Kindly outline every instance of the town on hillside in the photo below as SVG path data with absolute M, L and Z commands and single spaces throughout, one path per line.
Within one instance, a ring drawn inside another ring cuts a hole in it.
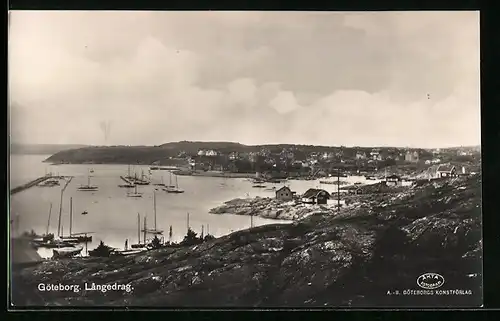
M 210 173 L 245 174 L 256 173 L 266 179 L 312 179 L 340 175 L 361 175 L 383 177 L 390 175 L 397 175 L 412 178 L 419 177 L 434 178 L 440 176 L 449 167 L 454 167 L 458 174 L 475 173 L 480 172 L 480 153 L 477 148 L 431 149 L 376 148 L 317 147 L 311 148 L 302 146 L 293 146 L 284 148 L 276 147 L 272 148 L 264 147 L 258 151 L 242 152 L 227 150 L 201 149 L 194 153 L 180 151 L 177 156 L 154 162 L 152 166 L 176 161 L 178 165 L 183 165 L 186 169 L 178 174 L 203 174 L 210 175 Z

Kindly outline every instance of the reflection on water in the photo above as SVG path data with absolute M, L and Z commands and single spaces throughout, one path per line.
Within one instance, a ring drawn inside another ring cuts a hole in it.
M 186 192 L 179 194 L 168 194 L 154 185 L 140 186 L 137 191 L 144 194 L 141 198 L 126 197 L 129 189 L 117 187 L 123 183 L 119 175 L 127 175 L 128 165 L 49 165 L 41 162 L 46 156 L 14 155 L 11 159 L 11 188 L 43 175 L 47 172 L 51 172 L 74 177 L 64 193 L 61 224 L 64 236 L 69 234 L 69 206 L 71 196 L 73 200 L 73 218 L 72 233 L 93 232 L 93 242 L 89 245 L 89 249 L 96 247 L 101 240 L 112 247 L 123 248 L 126 238 L 130 244 L 137 242 L 137 214 L 147 217 L 148 228 L 152 228 L 154 223 L 153 193 L 156 193 L 157 220 L 157 228 L 165 231 L 164 235 L 168 238 L 169 225 L 173 227 L 173 241 L 181 241 L 187 230 L 187 213 L 190 214 L 189 225 L 195 232 L 200 233 L 203 225 L 205 233 L 221 236 L 237 230 L 249 228 L 251 223 L 250 216 L 208 214 L 209 210 L 230 199 L 260 196 L 265 198 L 274 196 L 273 186 L 279 188 L 283 184 L 267 184 L 267 188 L 252 188 L 252 183 L 245 179 L 178 176 L 178 186 Z M 34 187 L 11 196 L 11 214 L 19 214 L 19 231 L 34 230 L 39 234 L 46 232 L 50 203 L 53 205 L 49 232 L 57 234 L 60 196 L 64 184 L 54 187 Z M 318 181 L 291 181 L 286 184 L 299 194 L 310 188 L 320 187 L 332 192 L 336 189 L 335 185 L 320 185 Z M 150 176 L 153 184 L 162 182 L 169 184 L 170 176 L 168 171 L 153 171 Z M 99 187 L 98 191 L 77 191 L 78 186 L 87 184 L 88 169 L 93 169 L 91 184 Z M 285 223 L 289 222 L 254 217 L 253 222 L 255 226 L 266 224 Z M 149 176 L 148 166 L 133 166 L 131 172 L 140 175 L 142 171 Z M 43 255 L 52 255 L 52 250 L 41 250 Z M 88 211 L 87 215 L 81 214 Z

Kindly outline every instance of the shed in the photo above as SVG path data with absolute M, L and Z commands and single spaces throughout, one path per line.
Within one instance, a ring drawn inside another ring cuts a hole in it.
M 292 200 L 293 198 L 293 193 L 289 187 L 285 186 L 284 186 L 277 190 L 276 191 L 276 199 L 287 201 Z
M 328 199 L 332 198 L 331 197 L 330 193 L 322 189 L 316 189 L 312 188 L 308 190 L 302 195 L 302 201 L 306 203 L 317 204 L 327 204 Z

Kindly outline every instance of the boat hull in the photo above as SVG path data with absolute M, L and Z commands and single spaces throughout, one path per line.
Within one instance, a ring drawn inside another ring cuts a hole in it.
M 83 248 L 79 247 L 81 248 L 76 248 L 72 249 L 72 248 L 53 249 L 53 256 L 59 258 L 71 257 L 76 255 L 80 254 L 83 249 Z
M 146 249 L 141 249 L 139 250 L 125 250 L 115 251 L 111 253 L 111 256 L 125 256 L 139 254 L 146 251 Z
M 55 241 L 57 242 L 51 241 L 41 242 L 33 241 L 32 244 L 34 247 L 39 248 L 57 248 L 70 247 L 74 247 L 74 244 L 76 243 L 71 243 L 64 241 Z

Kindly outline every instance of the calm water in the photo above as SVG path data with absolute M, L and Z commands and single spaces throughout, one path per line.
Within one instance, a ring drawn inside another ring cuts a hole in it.
M 157 213 L 157 228 L 165 231 L 164 235 L 168 237 L 169 225 L 173 227 L 173 241 L 181 241 L 187 231 L 187 212 L 190 216 L 189 226 L 199 234 L 204 224 L 204 232 L 219 236 L 250 227 L 250 216 L 208 214 L 209 210 L 230 199 L 260 196 L 264 197 L 273 196 L 275 191 L 252 188 L 252 183 L 245 179 L 231 179 L 203 177 L 178 176 L 178 186 L 186 191 L 182 194 L 169 194 L 161 190 L 155 191 L 155 186 L 139 186 L 138 191 L 144 194 L 142 198 L 127 198 L 127 189 L 117 187 L 123 183 L 119 175 L 127 176 L 128 166 L 124 165 L 51 165 L 41 162 L 49 156 L 11 155 L 11 166 L 10 189 L 50 172 L 61 175 L 74 177 L 64 193 L 62 212 L 62 223 L 64 235 L 69 235 L 69 199 L 73 197 L 73 233 L 86 232 L 93 232 L 93 242 L 89 245 L 89 249 L 94 248 L 100 240 L 113 247 L 123 248 L 126 238 L 130 244 L 137 242 L 137 215 L 147 216 L 148 228 L 152 228 L 154 224 L 153 193 L 156 193 Z M 41 234 L 46 231 L 50 206 L 52 204 L 50 232 L 57 234 L 60 198 L 60 192 L 65 183 L 61 181 L 61 187 L 34 187 L 11 196 L 11 215 L 19 215 L 19 231 L 28 231 L 32 229 Z M 302 193 L 309 188 L 320 187 L 319 181 L 290 181 L 289 186 L 298 193 Z M 80 185 L 87 184 L 87 175 L 90 168 L 94 170 L 91 179 L 91 184 L 99 186 L 99 190 L 95 192 L 82 192 L 76 190 Z M 164 183 L 169 184 L 169 173 L 165 171 L 153 171 L 151 177 L 153 183 L 160 183 L 163 175 Z M 253 217 L 254 226 L 259 225 L 290 222 Z M 132 166 L 132 173 L 148 173 L 148 166 Z M 322 185 L 329 191 L 335 190 L 335 185 Z M 268 187 L 280 187 L 280 184 L 268 184 Z M 349 178 L 350 181 L 358 181 L 362 178 Z M 82 211 L 87 211 L 89 215 L 81 215 Z

